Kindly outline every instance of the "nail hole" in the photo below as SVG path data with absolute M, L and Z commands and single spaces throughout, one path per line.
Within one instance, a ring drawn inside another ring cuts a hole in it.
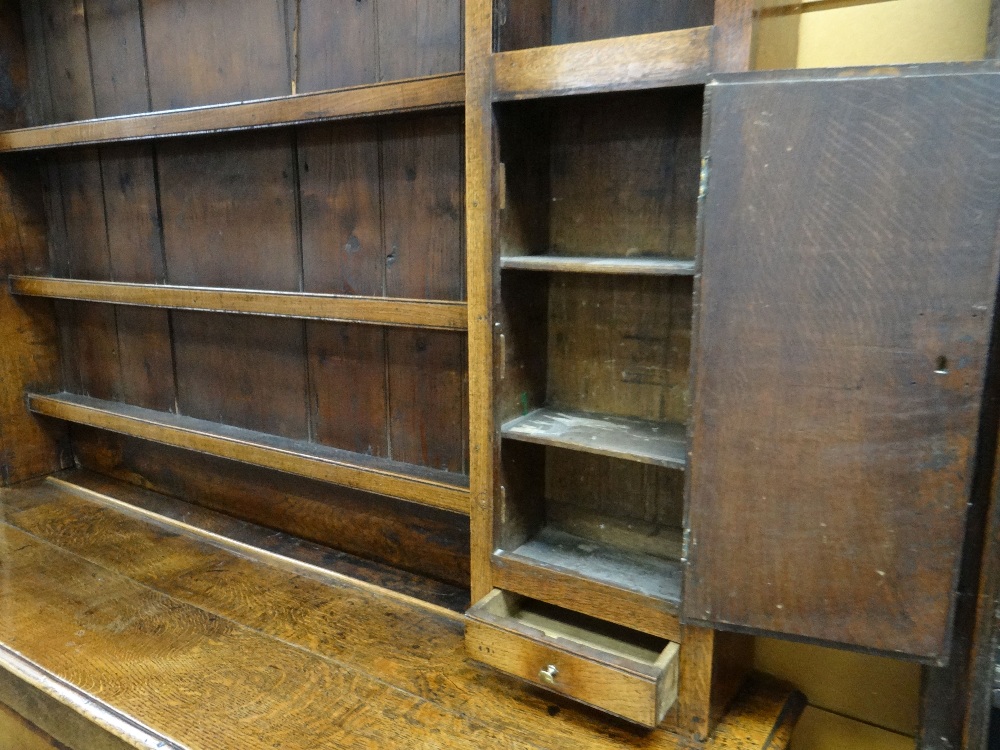
M 948 360 L 946 356 L 942 355 L 937 358 L 935 373 L 943 375 L 948 374 Z

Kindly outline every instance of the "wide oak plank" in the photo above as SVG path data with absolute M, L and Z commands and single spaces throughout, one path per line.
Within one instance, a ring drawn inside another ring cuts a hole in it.
M 282 740 L 282 747 L 405 747 L 500 747 L 550 749 L 579 746 L 599 750 L 688 748 L 688 744 L 667 731 L 642 732 L 538 690 L 524 687 L 475 664 L 464 654 L 461 623 L 451 616 L 344 581 L 323 581 L 250 559 L 95 499 L 61 481 L 46 481 L 1 492 L 6 546 L 4 595 L 16 605 L 0 636 L 0 645 L 13 646 L 56 679 L 90 692 L 88 705 L 107 707 L 147 728 L 151 737 L 196 747 L 222 747 L 210 733 L 224 720 L 232 747 L 261 748 Z M 734 704 L 705 750 L 782 750 L 802 703 L 785 687 L 757 678 Z M 168 700 L 148 700 L 151 680 Z M 73 649 L 52 646 L 73 641 Z

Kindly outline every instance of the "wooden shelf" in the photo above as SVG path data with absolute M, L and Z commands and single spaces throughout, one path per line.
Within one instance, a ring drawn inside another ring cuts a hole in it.
M 28 394 L 28 406 L 37 414 L 284 472 L 465 514 L 469 512 L 468 479 L 463 476 L 366 455 L 353 453 L 305 441 L 286 438 L 183 416 L 67 393 L 53 395 Z
M 684 425 L 544 409 L 538 409 L 525 416 L 510 421 L 502 426 L 503 438 L 580 451 L 683 470 L 687 462 L 687 435 Z
M 711 67 L 712 26 L 504 52 L 492 55 L 494 100 L 498 101 L 635 90 L 706 83 Z
M 569 534 L 553 528 L 546 528 L 514 551 L 498 550 L 493 555 L 494 583 L 497 587 L 672 640 L 680 640 L 678 613 L 683 568 L 681 562 L 623 550 Z
M 0 132 L 0 153 L 202 134 L 237 131 L 459 106 L 464 105 L 465 89 L 464 73 L 452 74 L 230 104 L 225 104 L 96 119 L 13 130 Z
M 696 272 L 696 261 L 690 260 L 647 258 L 615 258 L 569 257 L 546 255 L 501 257 L 501 265 L 503 269 L 552 272 L 633 275 L 674 276 L 693 276 Z
M 22 276 L 11 276 L 10 283 L 12 292 L 18 295 L 136 306 L 337 321 L 450 330 L 467 330 L 467 305 L 460 302 L 438 301 L 230 289 L 77 280 Z

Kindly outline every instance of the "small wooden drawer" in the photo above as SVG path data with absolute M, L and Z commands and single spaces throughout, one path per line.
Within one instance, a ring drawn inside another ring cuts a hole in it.
M 599 709 L 648 727 L 656 727 L 676 701 L 678 688 L 678 645 L 674 643 L 503 591 L 496 590 L 470 609 L 467 618 L 466 644 L 473 658 L 500 670 Z

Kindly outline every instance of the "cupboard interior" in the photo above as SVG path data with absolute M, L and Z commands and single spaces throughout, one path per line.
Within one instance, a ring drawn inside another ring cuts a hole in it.
M 674 605 L 679 597 L 678 569 L 681 558 L 693 299 L 693 276 L 676 272 L 676 260 L 694 262 L 700 165 L 701 89 L 678 90 L 503 105 L 497 111 L 505 189 L 499 221 L 500 259 L 548 256 L 567 262 L 566 270 L 538 271 L 509 267 L 501 274 L 499 420 L 502 426 L 502 504 L 497 531 L 498 557 L 514 556 L 523 564 L 555 567 L 608 586 L 632 590 Z M 572 266 L 575 259 L 664 261 L 663 266 L 619 267 L 606 274 Z
M 497 23 L 496 51 L 503 52 L 527 48 L 580 42 L 712 25 L 714 17 L 714 3 L 707 0 L 621 0 L 611 3 L 594 0 L 495 0 Z

